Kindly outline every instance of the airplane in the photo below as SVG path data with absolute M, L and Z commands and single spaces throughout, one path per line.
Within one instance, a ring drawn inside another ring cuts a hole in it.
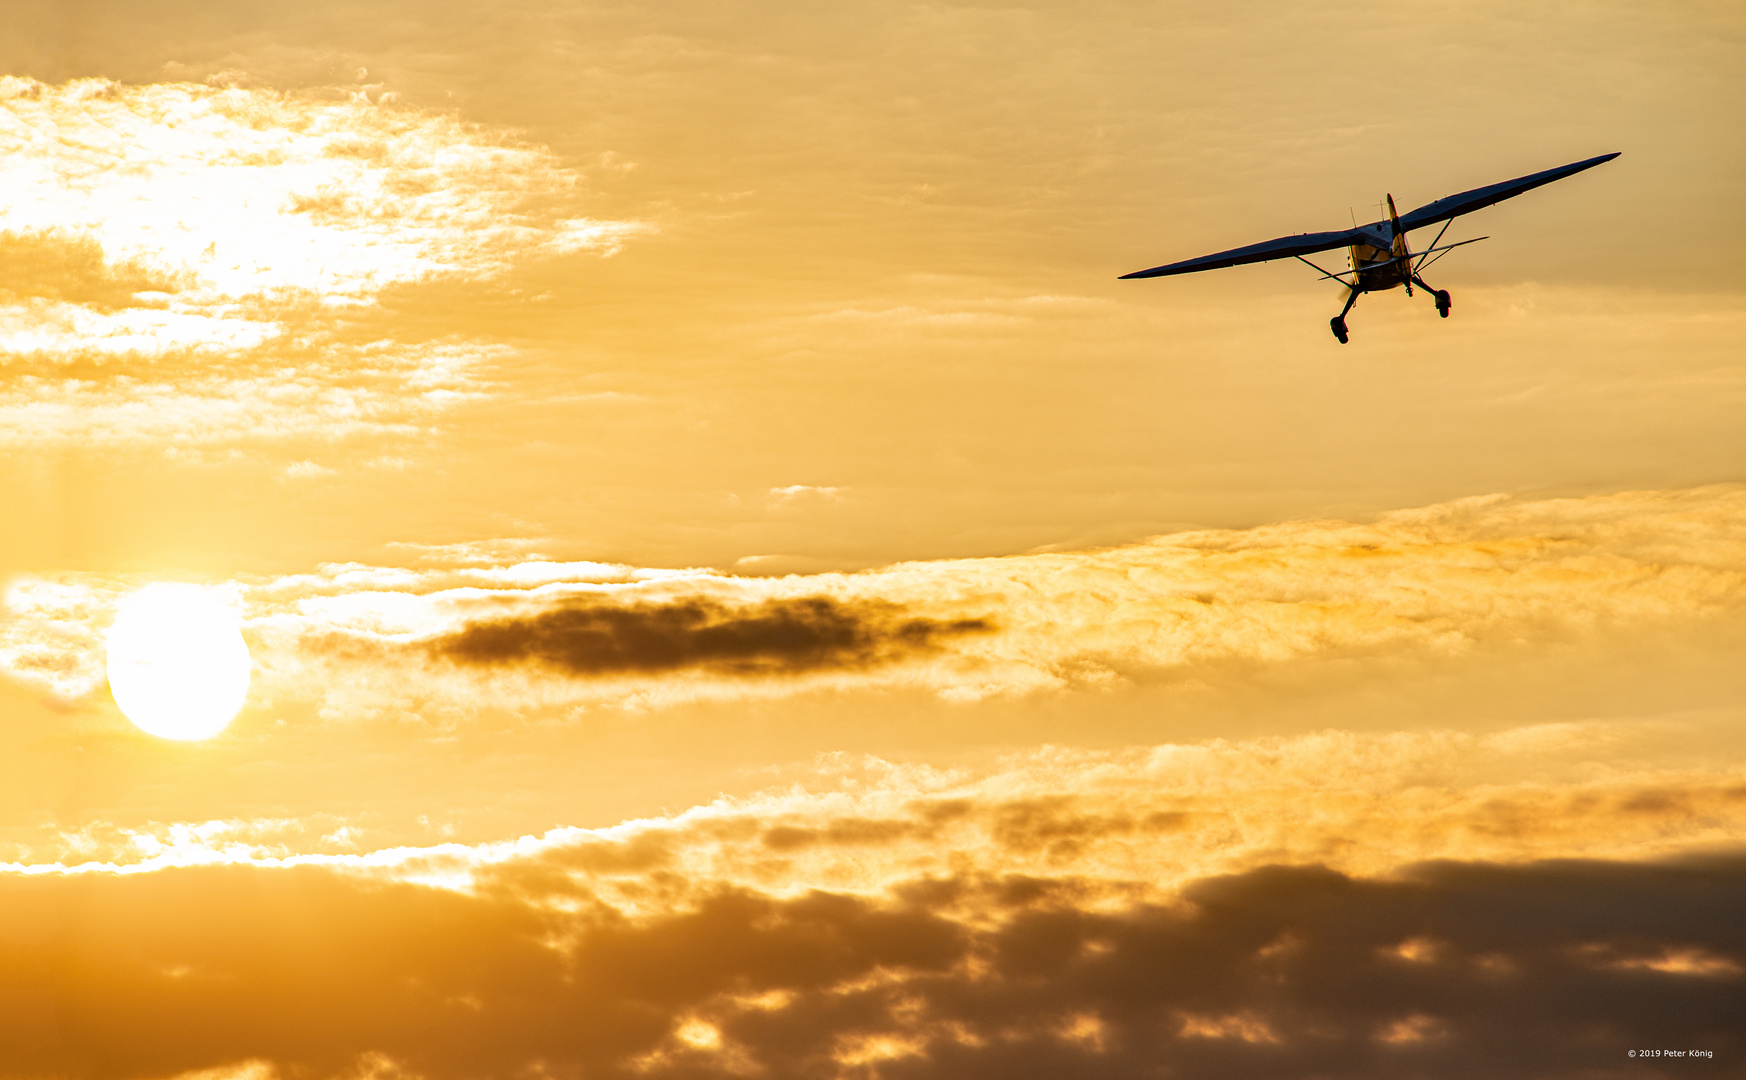
M 1122 275 L 1121 280 L 1160 277 L 1293 257 L 1321 273 L 1321 280 L 1337 280 L 1349 290 L 1341 313 L 1330 320 L 1331 331 L 1342 345 L 1350 340 L 1345 318 L 1362 293 L 1404 287 L 1409 298 L 1415 284 L 1432 297 L 1440 317 L 1447 318 L 1452 305 L 1449 291 L 1434 289 L 1421 276 L 1422 270 L 1452 249 L 1489 238 L 1481 237 L 1438 246 L 1453 219 L 1609 161 L 1620 155 L 1614 152 L 1442 198 L 1403 215 L 1397 212 L 1391 195 L 1387 195 L 1388 219 L 1346 230 L 1295 235 Z M 1305 255 L 1347 246 L 1349 269 L 1331 273 L 1307 259 Z M 1440 222 L 1444 223 L 1429 247 L 1415 254 L 1407 244 L 1406 233 Z

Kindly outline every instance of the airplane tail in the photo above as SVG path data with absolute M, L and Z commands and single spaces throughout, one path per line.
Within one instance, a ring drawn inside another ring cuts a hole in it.
M 1393 237 L 1393 249 L 1392 254 L 1397 257 L 1405 257 L 1408 252 L 1399 216 L 1391 194 L 1387 194 L 1387 201 Z

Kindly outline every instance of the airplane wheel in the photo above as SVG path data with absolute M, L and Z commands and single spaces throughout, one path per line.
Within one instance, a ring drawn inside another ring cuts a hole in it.
M 1334 335 L 1341 344 L 1348 343 L 1348 334 L 1347 327 L 1343 319 L 1338 316 L 1330 320 L 1330 326 Z
M 1450 294 L 1445 290 L 1440 290 L 1435 293 L 1436 306 L 1440 317 L 1447 318 L 1452 305 Z

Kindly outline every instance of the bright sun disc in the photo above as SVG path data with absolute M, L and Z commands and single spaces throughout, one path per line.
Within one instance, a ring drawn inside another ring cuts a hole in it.
M 148 733 L 168 739 L 193 740 L 214 736 L 225 728 L 244 703 L 250 679 L 251 661 L 236 612 L 215 593 L 197 585 L 155 584 L 136 591 L 121 602 L 116 619 L 107 633 L 107 668 L 112 697 L 129 720 Z

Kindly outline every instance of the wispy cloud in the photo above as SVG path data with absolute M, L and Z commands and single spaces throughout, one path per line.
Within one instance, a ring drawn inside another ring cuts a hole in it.
M 203 443 L 419 435 L 440 414 L 484 391 L 484 370 L 507 350 L 470 340 L 357 342 L 338 333 L 342 316 L 374 303 L 386 288 L 435 279 L 484 280 L 530 258 L 611 252 L 640 225 L 579 218 L 580 178 L 547 149 L 438 113 L 342 90 L 297 93 L 188 84 L 126 85 L 92 78 L 55 86 L 9 76 L 0 80 L 0 180 L 10 195 L 0 210 L 0 443 Z
M 365 435 L 415 438 L 431 433 L 444 413 L 487 392 L 484 374 L 510 350 L 473 343 L 404 345 L 389 340 L 358 346 L 332 342 L 212 363 L 198 363 L 179 373 L 101 365 L 49 371 L 20 365 L 0 378 L 0 441 L 28 447 L 56 445 L 153 447 L 157 450 L 304 440 L 326 445 Z
M 530 704 L 564 699 L 649 703 L 698 697 L 785 693 L 816 686 L 924 687 L 953 700 L 1207 677 L 1221 670 L 1370 660 L 1445 663 L 1527 647 L 1731 624 L 1746 601 L 1746 492 L 1720 487 L 1533 502 L 1489 497 L 1394 513 L 1372 524 L 1294 522 L 1248 530 L 1182 533 L 1112 549 L 906 564 L 861 573 L 757 578 L 700 570 L 661 570 L 541 561 L 494 567 L 332 567 L 313 574 L 237 583 L 265 681 L 291 696 L 358 691 L 357 665 L 410 665 L 405 677 L 431 690 L 430 708 L 526 693 Z M 94 639 L 122 585 L 71 574 L 51 582 L 19 581 L 0 646 L 32 659 L 11 672 L 89 670 L 95 659 L 69 643 Z M 493 682 L 504 663 L 430 669 L 431 650 L 458 658 L 543 661 L 554 674 L 598 676 L 554 682 Z M 930 646 L 889 667 L 788 662 L 779 657 L 865 656 L 900 644 L 907 619 Z M 735 658 L 791 677 L 783 685 L 757 680 L 666 677 L 681 666 L 731 666 Z M 772 644 L 787 634 L 794 652 Z
M 8 77 L 0 87 L 6 110 L 0 132 L 7 149 L 0 175 L 11 194 L 0 214 L 0 229 L 27 234 L 57 233 L 95 242 L 109 261 L 159 274 L 190 301 L 211 303 L 297 290 L 332 299 L 364 300 L 389 285 L 435 274 L 489 275 L 529 252 L 609 250 L 637 226 L 568 216 L 579 179 L 547 150 L 438 114 L 343 90 L 298 94 L 186 84 L 125 85 L 101 80 L 81 80 L 57 86 Z
M 1045 748 L 1012 754 L 988 765 L 942 768 L 846 756 L 829 758 L 762 791 L 600 829 L 564 827 L 506 842 L 461 844 L 429 832 L 422 844 L 380 843 L 382 823 L 331 816 L 89 826 L 15 848 L 0 869 L 28 876 L 148 872 L 200 865 L 316 866 L 478 892 L 510 866 L 536 864 L 626 911 L 650 912 L 689 904 L 712 889 L 758 889 L 791 896 L 818 889 L 883 898 L 914 878 L 955 876 L 987 881 L 1011 875 L 1074 884 L 1084 904 L 1167 903 L 1193 880 L 1278 864 L 1323 866 L 1361 876 L 1389 875 L 1419 861 L 1453 859 L 1516 863 L 1559 857 L 1651 860 L 1728 847 L 1746 830 L 1746 771 L 1731 765 L 1672 767 L 1633 764 L 1624 748 L 1641 746 L 1659 732 L 1598 723 L 1542 726 L 1485 735 L 1446 731 L 1306 735 L 1157 745 L 1110 751 Z M 1395 957 L 1416 962 L 1437 956 L 1435 943 L 1418 942 Z M 1618 754 L 1595 751 L 1609 741 L 1622 744 Z

